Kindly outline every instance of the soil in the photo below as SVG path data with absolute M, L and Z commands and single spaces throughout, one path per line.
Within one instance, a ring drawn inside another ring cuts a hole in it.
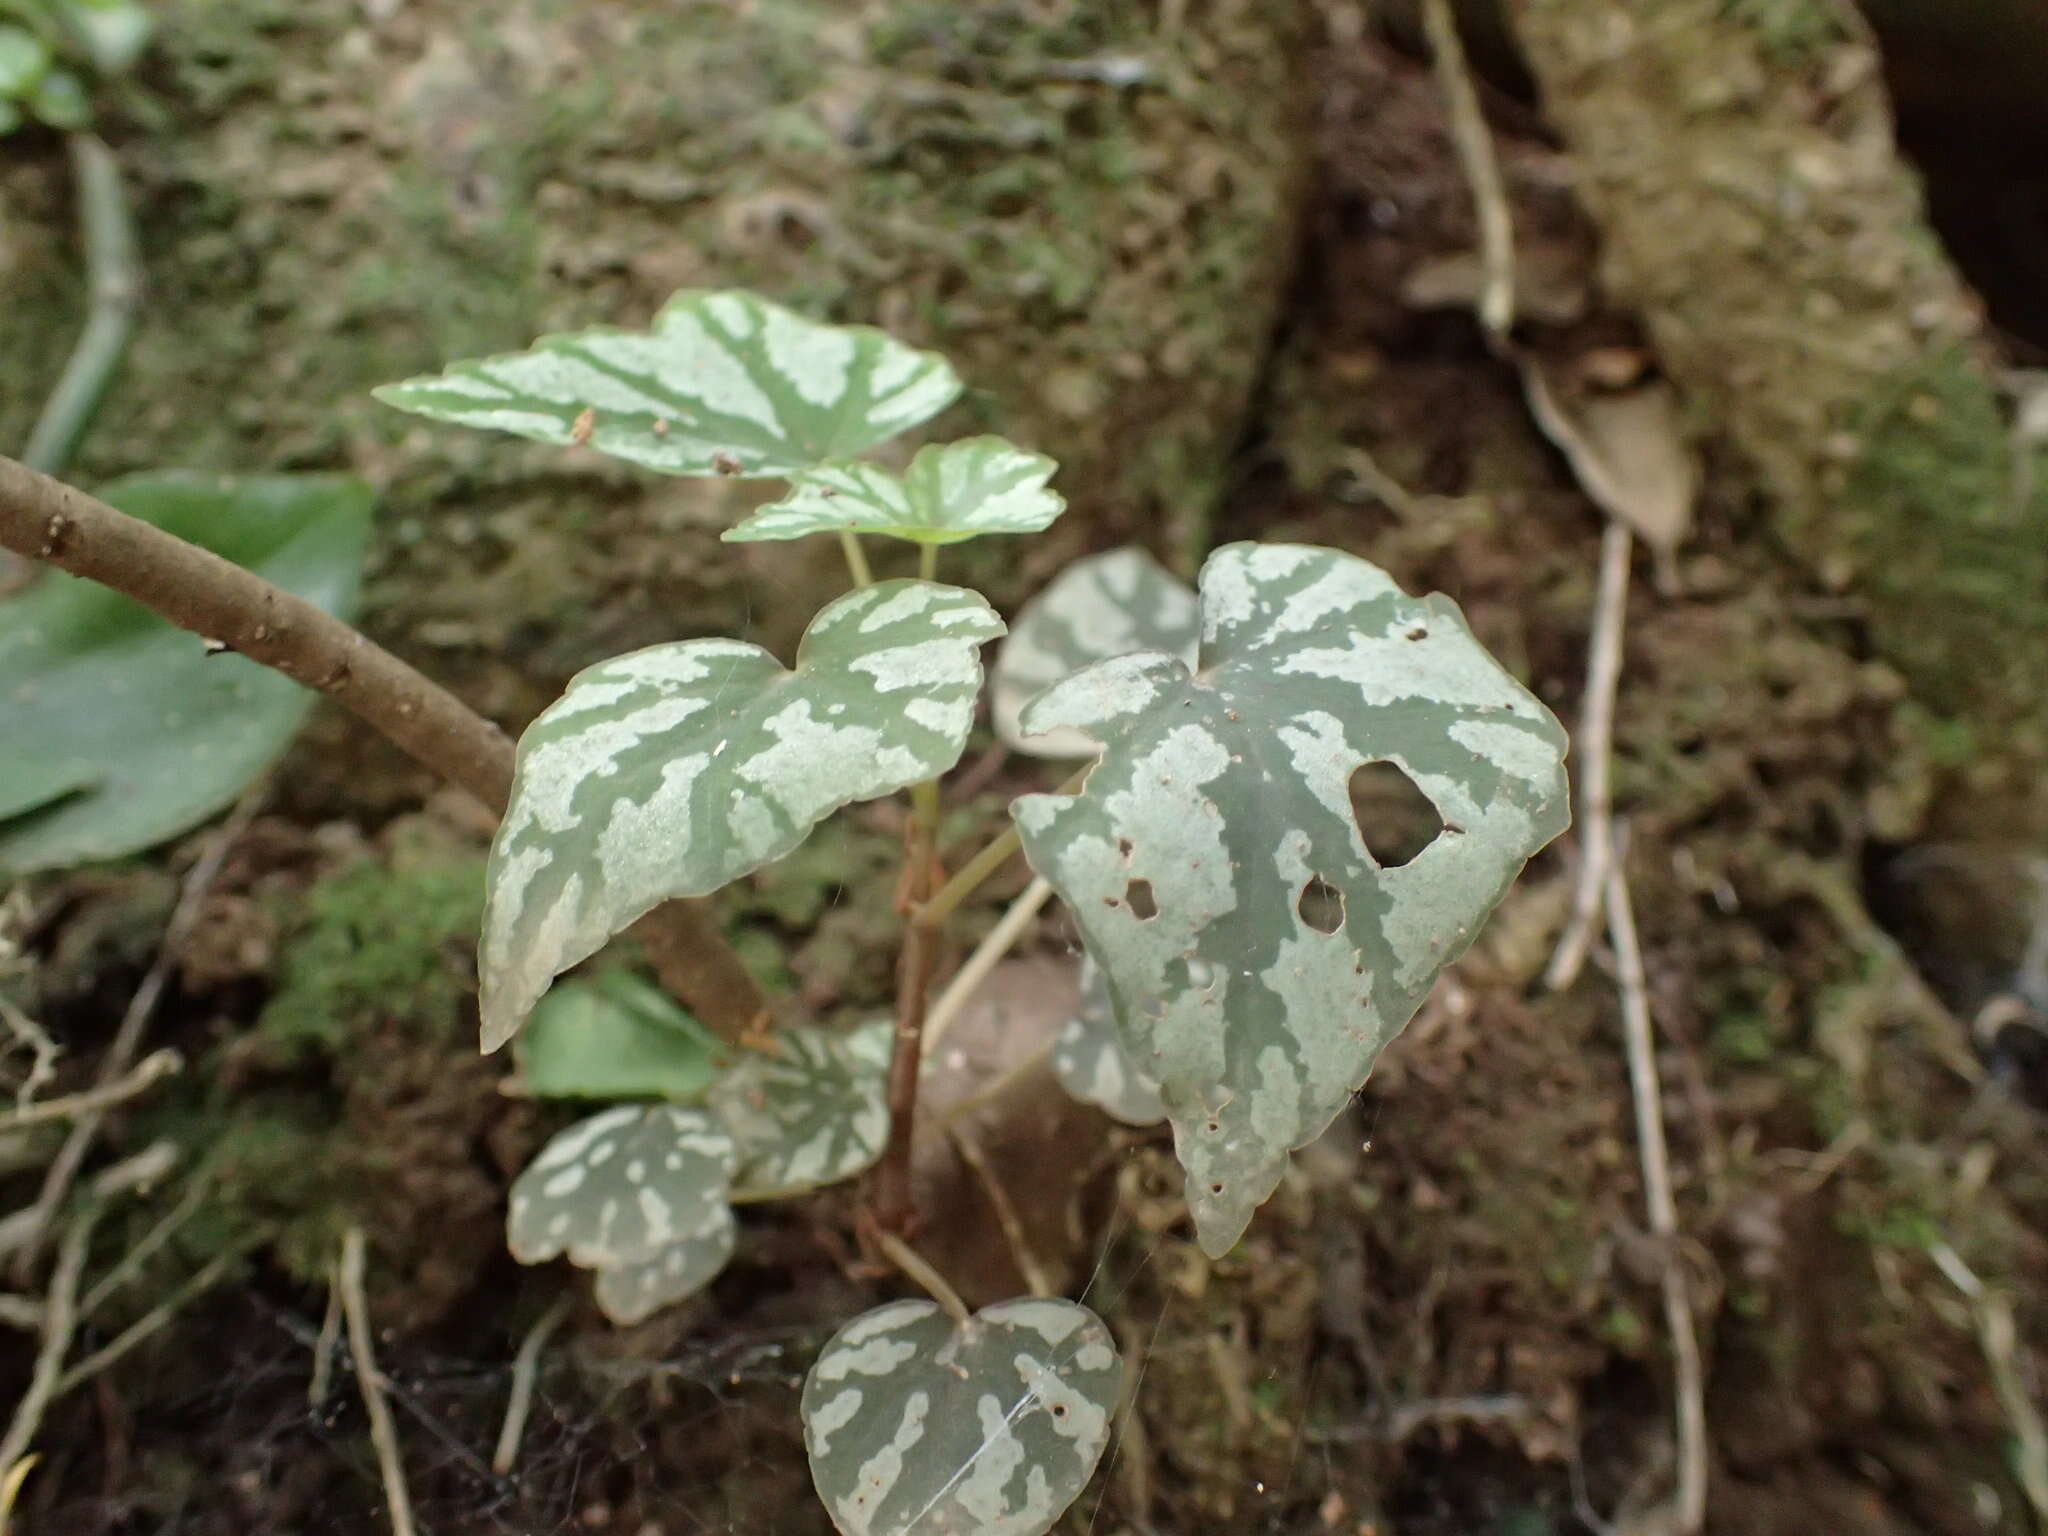
M 14 1519 L 31 1535 L 321 1536 L 384 1529 L 382 1490 L 344 1351 L 322 1400 L 308 1402 L 338 1232 L 360 1222 L 372 1236 L 371 1298 L 421 1529 L 437 1536 L 822 1532 L 795 1419 L 796 1388 L 818 1342 L 889 1289 L 851 1263 L 847 1197 L 748 1212 L 738 1259 L 707 1294 L 631 1331 L 608 1328 L 560 1267 L 523 1271 L 503 1253 L 497 1214 L 508 1180 L 554 1123 L 471 1053 L 477 866 L 489 829 L 403 772 L 364 777 L 335 720 L 317 728 L 218 879 L 152 1030 L 195 1068 L 116 1126 L 117 1151 L 171 1136 L 210 1182 L 202 1210 L 88 1333 L 97 1345 L 219 1252 L 247 1257 L 142 1350 L 54 1408 Z M 1768 535 L 1767 517 L 1707 430 L 1698 517 L 1665 591 L 1638 565 L 1616 733 L 1616 790 L 1657 1026 L 1687 1271 L 1701 1310 L 1714 1533 L 1896 1536 L 2029 1530 L 2002 1367 L 2038 1396 L 2048 1324 L 2048 1073 L 2025 1025 L 1972 1031 L 1982 1005 L 2013 987 L 2032 928 L 2023 857 L 1927 842 L 1965 744 L 1871 647 L 1854 611 Z M 1048 1265 L 1079 1277 L 1142 1377 L 1115 1452 L 1062 1531 L 1565 1536 L 1594 1511 L 1648 1533 L 1669 1472 L 1672 1375 L 1612 980 L 1602 956 L 1562 995 L 1539 984 L 1568 899 L 1568 849 L 1543 855 L 1325 1140 L 1307 1152 L 1234 1253 L 1212 1264 L 1191 1241 L 1167 1144 L 1084 1117 L 1051 1124 L 1026 1090 L 987 1139 Z M 1421 293 L 1476 241 L 1472 208 L 1430 72 L 1331 3 L 1304 35 L 1252 28 L 1253 5 L 1167 6 L 1236 85 L 1215 123 L 1175 92 L 1137 143 L 1146 155 L 1188 134 L 1184 187 L 1111 243 L 1101 185 L 1059 225 L 1117 272 L 1098 302 L 1150 339 L 1118 343 L 1151 389 L 1080 411 L 1099 511 L 1071 520 L 1077 549 L 1147 532 L 1169 558 L 1231 537 L 1325 542 L 1458 600 L 1481 638 L 1569 721 L 1578 714 L 1602 520 L 1466 309 Z M 683 593 L 765 603 L 778 586 L 718 567 L 708 517 L 604 471 L 467 445 L 426 448 L 314 409 L 278 424 L 252 408 L 219 449 L 283 462 L 388 461 L 405 522 L 472 504 L 470 529 L 390 539 L 374 622 L 512 719 L 586 653 L 672 632 Z M 725 898 L 746 954 L 824 1015 L 856 1017 L 887 998 L 898 813 L 870 806 Z M 39 1012 L 82 1075 L 146 967 L 194 846 L 136 866 L 38 881 L 18 914 Z M 565 300 L 481 295 L 475 324 L 406 341 L 420 356 L 520 340 L 530 319 L 637 305 L 680 273 L 661 210 L 697 200 L 639 149 L 662 116 L 630 120 L 553 200 L 543 246 L 558 262 L 586 199 L 631 201 Z M 1598 235 L 1571 196 L 1572 165 L 1529 107 L 1490 98 L 1527 269 L 1546 280 L 1518 340 L 1549 360 L 1645 359 L 1642 332 L 1598 288 Z M 250 208 L 341 197 L 399 152 L 312 103 L 298 153 L 234 163 Z M 284 131 L 199 108 L 307 74 L 307 23 L 278 13 L 163 98 L 220 134 Z M 565 1289 L 579 1295 L 513 1473 L 489 1466 L 516 1348 Z M 178 217 L 155 240 L 201 240 L 221 174 L 172 131 L 141 174 Z M 948 838 L 971 848 L 1037 773 L 991 754 L 949 809 Z M 1054 916 L 1007 975 L 1019 1013 L 1056 992 L 1073 945 Z M 364 5 L 393 15 L 407 57 L 456 69 L 457 7 Z M 1153 8 L 1107 6 L 1108 32 L 1062 35 L 1043 57 L 1111 59 Z M 1959 1273 L 2012 1307 L 2017 1343 L 1994 1363 Z M 1054 330 L 1083 383 L 1119 395 L 1081 343 L 1089 303 L 1073 298 Z M 1022 883 L 992 884 L 958 922 L 950 966 Z M 419 282 L 471 270 L 480 248 L 433 235 Z M 904 48 L 960 49 L 934 11 L 905 5 Z M 503 46 L 542 95 L 566 64 L 516 36 Z M 473 536 L 492 573 L 475 591 L 437 597 Z M 1002 1238 L 941 1168 L 926 1196 Z M 959 313 L 909 306 L 927 340 L 976 334 Z M 1194 273 L 1206 287 L 1162 312 L 1131 294 Z M 1035 1176 L 1050 1148 L 1094 1150 L 1072 1184 Z M 1029 319 L 964 301 L 991 347 Z M 805 227 L 826 215 L 788 193 L 761 217 Z M 319 47 L 366 71 L 334 7 Z M 26 1335 L 6 1335 L 0 1381 L 26 1380 Z M 107 1252 L 138 1240 L 162 1205 L 108 1230 Z M 1076 7 L 1017 4 L 989 16 L 1070 18 Z M 1187 368 L 1157 364 L 1161 336 L 1193 348 Z M 1055 98 L 1074 125 L 1093 112 L 1083 91 Z M 654 113 L 653 68 L 626 97 Z M 94 465 L 130 463 L 118 430 Z

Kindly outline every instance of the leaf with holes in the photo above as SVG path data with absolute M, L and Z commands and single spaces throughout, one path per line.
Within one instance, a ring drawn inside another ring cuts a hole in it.
M 980 645 L 1004 632 L 1002 623 L 979 594 L 932 583 L 893 580 L 837 598 L 811 622 L 791 672 L 761 647 L 724 639 L 659 645 L 589 668 L 520 741 L 511 801 L 492 848 L 480 959 L 484 1049 L 504 1044 L 553 979 L 663 900 L 707 893 L 796 849 L 817 822 L 847 803 L 882 796 L 952 768 L 964 748 L 981 680 Z
M 1119 1395 L 1122 1367 L 1107 1327 L 1088 1309 L 1062 1300 L 1019 1299 L 990 1306 L 959 1325 L 930 1302 L 906 1301 L 884 1306 L 851 1322 L 828 1342 L 805 1381 L 801 1407 L 812 1474 L 818 1492 L 842 1536 L 1041 1536 L 1082 1491 L 1102 1454 Z
M 762 1200 L 786 1197 L 848 1178 L 870 1166 L 884 1149 L 890 1128 L 886 1080 L 893 1039 L 893 1021 L 884 1018 L 849 1032 L 801 1027 L 777 1033 L 773 1040 L 779 1054 L 753 1052 L 733 1067 L 712 1090 L 707 1104 L 734 1135 L 741 1158 L 733 1192 L 735 1199 Z
M 708 1240 L 729 1217 L 728 1193 L 738 1159 L 732 1134 L 704 1111 L 666 1106 L 629 1105 L 611 1109 L 573 1125 L 553 1138 L 515 1182 L 510 1195 L 507 1240 L 512 1255 L 523 1264 L 540 1263 L 566 1253 L 572 1263 L 584 1268 L 610 1268 L 649 1261 L 677 1243 Z
M 536 1097 L 601 1099 L 656 1098 L 682 1103 L 700 1098 L 717 1078 L 719 1065 L 732 1054 L 724 1044 L 660 990 L 626 971 L 609 971 L 589 980 L 573 980 L 555 988 L 537 1005 L 515 1044 L 523 1087 Z
M 1127 548 L 1074 563 L 1022 609 L 992 668 L 991 711 L 997 732 L 1012 748 L 1041 757 L 1082 757 L 1092 755 L 1097 747 L 1079 733 L 1066 730 L 1028 735 L 1019 724 L 1024 707 L 1050 686 L 1094 663 L 1141 651 L 1163 651 L 1193 662 L 1200 628 L 1196 595 L 1142 549 Z
M 1228 1250 L 1284 1172 L 1289 1152 L 1317 1136 L 1366 1077 L 1381 1049 L 1409 1020 L 1441 970 L 1464 950 L 1527 860 L 1568 824 L 1563 731 L 1548 711 L 1485 652 L 1448 598 L 1410 599 L 1377 567 L 1336 551 L 1292 546 L 1228 545 L 1203 568 L 1200 670 L 1156 651 L 1102 663 L 1052 688 L 1024 711 L 1025 730 L 1080 729 L 1108 748 L 1079 796 L 1024 796 L 1012 806 L 1028 859 L 1070 905 L 1088 948 L 1105 967 L 1126 1053 L 1161 1086 L 1202 1247 L 1213 1256 Z M 1434 805 L 1444 829 L 1424 851 L 1397 869 L 1374 860 L 1351 808 L 1353 773 L 1377 761 L 1394 763 Z
M 921 544 L 946 545 L 987 534 L 1021 534 L 1044 530 L 1064 511 L 1064 499 L 1045 485 L 1058 466 L 1051 458 L 1019 448 L 999 437 L 984 436 L 920 449 L 902 477 L 873 464 L 857 463 L 823 465 L 798 476 L 787 498 L 758 511 L 722 537 L 735 542 L 796 539 L 814 533 L 841 530 L 892 537 Z
M 1096 1106 L 1125 1125 L 1148 1126 L 1167 1118 L 1157 1083 L 1142 1072 L 1126 1053 L 1118 1034 L 1106 980 L 1091 956 L 1084 955 L 1080 973 L 1080 1002 L 1076 1016 L 1064 1026 L 1055 1043 L 1053 1066 L 1058 1081 L 1075 1100 Z
M 657 1311 L 680 1302 L 704 1288 L 722 1271 L 734 1252 L 737 1227 L 731 1207 L 720 1206 L 706 1231 L 670 1245 L 646 1260 L 599 1269 L 592 1292 L 599 1307 L 611 1321 L 625 1326 L 641 1322 Z
M 210 654 L 204 643 L 129 599 L 80 577 L 49 570 L 25 591 L 0 601 L 0 880 L 41 870 L 126 856 L 184 832 L 227 806 L 285 750 L 317 697 L 282 674 L 237 655 Z M 354 606 L 374 503 L 366 484 L 338 476 L 226 477 L 152 473 L 118 480 L 101 493 L 113 506 L 247 568 L 327 611 L 347 616 Z
M 543 337 L 525 352 L 455 363 L 442 373 L 385 386 L 373 392 L 387 404 L 428 417 L 557 444 L 580 444 L 662 473 L 747 478 L 785 477 L 828 461 L 850 459 L 943 411 L 960 393 L 960 380 L 941 356 L 909 347 L 873 328 L 822 324 L 749 293 L 686 291 L 674 295 L 646 333 L 607 327 Z

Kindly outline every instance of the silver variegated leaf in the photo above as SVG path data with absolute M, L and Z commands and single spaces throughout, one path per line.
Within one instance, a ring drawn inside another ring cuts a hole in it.
M 1156 1082 L 1144 1074 L 1127 1056 L 1118 1033 L 1106 980 L 1091 956 L 1083 956 L 1080 977 L 1080 1000 L 1077 1015 L 1064 1026 L 1055 1043 L 1053 1066 L 1057 1079 L 1074 1099 L 1095 1105 L 1120 1122 L 1134 1126 L 1153 1125 L 1168 1115 Z
M 730 1217 L 728 1194 L 738 1160 L 734 1139 L 724 1126 L 700 1109 L 630 1105 L 611 1109 L 573 1125 L 553 1138 L 515 1182 L 510 1195 L 507 1238 L 510 1251 L 520 1263 L 540 1263 L 564 1253 L 580 1268 L 609 1268 L 648 1261 L 680 1242 L 706 1240 Z
M 761 509 L 722 536 L 729 541 L 789 540 L 815 533 L 841 530 L 887 536 L 922 544 L 947 545 L 985 534 L 1021 534 L 1044 530 L 1064 511 L 1065 500 L 1046 486 L 1058 466 L 1050 457 L 1024 450 L 999 437 L 983 436 L 920 449 L 902 477 L 871 463 L 826 464 L 797 477 L 787 498 Z
M 961 381 L 941 356 L 909 347 L 870 327 L 824 325 L 750 293 L 686 291 L 674 295 L 646 333 L 607 327 L 541 338 L 529 351 L 455 363 L 441 373 L 382 387 L 374 392 L 386 404 L 437 419 L 558 444 L 581 444 L 666 474 L 782 478 L 822 462 L 849 459 L 935 415 L 958 397 Z
M 1448 598 L 1410 599 L 1377 567 L 1337 551 L 1291 546 L 1228 545 L 1203 570 L 1200 670 L 1156 651 L 1102 663 L 1050 689 L 1024 712 L 1025 730 L 1079 729 L 1108 748 L 1079 796 L 1028 795 L 1012 806 L 1029 860 L 1071 906 L 1088 948 L 1105 967 L 1126 1053 L 1162 1088 L 1201 1245 L 1214 1256 L 1227 1250 L 1284 1173 L 1289 1152 L 1317 1136 L 1364 1080 L 1383 1046 L 1407 1023 L 1443 967 L 1463 951 L 1529 857 L 1568 825 L 1563 732 L 1549 712 L 1486 654 Z M 1367 849 L 1349 797 L 1352 772 L 1376 761 L 1395 763 L 1437 808 L 1444 831 L 1407 865 L 1382 869 Z
M 1162 651 L 1194 661 L 1200 622 L 1196 595 L 1141 548 L 1127 548 L 1075 562 L 1021 610 L 992 668 L 991 713 L 998 735 L 1014 749 L 1040 757 L 1084 757 L 1094 754 L 1096 746 L 1080 733 L 1064 730 L 1029 735 L 1019 723 L 1024 707 L 1050 686 L 1094 663 L 1141 651 Z
M 849 1323 L 826 1345 L 806 1380 L 801 1402 L 814 1485 L 842 1536 L 1041 1536 L 1084 1489 L 1106 1444 L 1121 1385 L 1121 1363 L 1107 1328 L 1089 1309 L 1061 1300 L 1024 1299 L 993 1304 L 958 1326 L 930 1302 L 909 1301 L 883 1306 Z
M 786 1197 L 848 1178 L 870 1166 L 882 1153 L 890 1128 L 886 1079 L 893 1039 L 893 1021 L 884 1018 L 849 1032 L 800 1027 L 775 1034 L 775 1052 L 751 1052 L 717 1082 L 707 1104 L 735 1136 L 740 1160 L 733 1190 L 734 1199 L 763 1200 Z
M 657 1311 L 680 1302 L 704 1288 L 724 1269 L 735 1248 L 736 1222 L 730 1207 L 720 1206 L 708 1230 L 670 1245 L 646 1260 L 604 1268 L 598 1271 L 592 1293 L 600 1309 L 612 1322 L 628 1326 L 642 1321 Z
M 492 1051 L 509 1038 L 552 980 L 665 899 L 705 894 L 794 850 L 820 820 L 847 803 L 887 794 L 952 768 L 965 744 L 981 679 L 979 646 L 1004 632 L 1002 623 L 979 594 L 932 583 L 895 580 L 850 593 L 831 603 L 811 622 L 791 672 L 761 647 L 725 639 L 657 645 L 586 669 L 520 739 L 511 803 L 493 844 L 480 958 L 483 1046 Z

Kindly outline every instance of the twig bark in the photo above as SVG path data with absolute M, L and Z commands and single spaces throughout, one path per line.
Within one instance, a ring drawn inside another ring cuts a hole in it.
M 0 1113 L 0 1134 L 18 1131 L 26 1127 L 105 1111 L 140 1095 L 160 1081 L 181 1071 L 184 1063 L 178 1051 L 165 1049 L 155 1052 L 122 1077 L 89 1090 L 40 1101 L 15 1110 Z
M 0 1471 L 14 1467 L 26 1453 L 56 1392 L 77 1323 L 76 1300 L 91 1240 L 101 1208 L 97 1201 L 90 1203 L 67 1230 L 59 1249 L 44 1307 L 41 1342 L 28 1386 L 18 1403 L 4 1438 L 0 1438 Z
M 1606 906 L 1620 992 L 1647 1212 L 1651 1230 L 1663 1250 L 1662 1288 L 1667 1325 L 1672 1337 L 1677 1405 L 1677 1486 L 1673 1505 L 1677 1536 L 1695 1536 L 1705 1519 L 1707 1459 L 1703 1377 L 1691 1301 L 1679 1252 L 1679 1225 L 1670 1174 L 1646 978 L 1625 871 L 1618 859 L 1611 861 L 1605 884 Z
M 509 798 L 515 756 L 510 737 L 448 692 L 338 619 L 231 563 L 10 459 L 0 457 L 0 546 L 107 586 L 140 603 L 178 627 L 219 643 L 336 700 L 429 769 L 501 813 Z M 664 985 L 714 1030 L 736 1042 L 757 1031 L 770 1015 L 766 1000 L 701 903 L 671 901 L 635 927 Z
M 142 300 L 142 274 L 134 228 L 116 160 L 103 141 L 88 133 L 73 133 L 67 138 L 85 250 L 89 298 L 88 319 L 54 391 L 50 395 L 22 453 L 25 463 L 48 474 L 62 473 L 95 414 L 125 354 Z
M 383 1481 L 392 1528 L 392 1536 L 415 1536 L 410 1499 L 397 1435 L 385 1393 L 384 1380 L 376 1364 L 365 1287 L 366 1247 L 362 1228 L 352 1227 L 345 1233 L 338 1276 L 352 1359 Z
M 1568 919 L 1543 978 L 1547 990 L 1564 990 L 1577 979 L 1600 921 L 1603 893 L 1613 856 L 1611 792 L 1612 732 L 1620 676 L 1633 544 L 1631 530 L 1617 518 L 1610 518 L 1603 534 L 1593 629 L 1589 647 L 1588 676 L 1576 746 L 1579 756 L 1577 824 L 1579 828 L 1580 853 Z

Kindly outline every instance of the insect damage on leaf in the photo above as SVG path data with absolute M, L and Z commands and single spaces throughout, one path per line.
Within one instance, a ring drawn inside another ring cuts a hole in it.
M 503 1045 L 553 979 L 665 899 L 705 894 L 794 850 L 817 822 L 847 803 L 874 798 L 940 774 L 959 760 L 981 683 L 980 645 L 1004 632 L 1002 623 L 979 594 L 939 584 L 898 579 L 849 593 L 821 610 L 804 637 L 793 672 L 757 645 L 705 639 L 651 647 L 585 670 L 521 738 L 510 805 L 493 843 L 480 962 L 484 1049 Z
M 1157 1081 L 1171 1122 L 1202 1247 L 1224 1253 L 1283 1174 L 1289 1152 L 1317 1136 L 1366 1077 L 1382 1047 L 1410 1019 L 1442 968 L 1463 951 L 1526 861 L 1568 824 L 1563 732 L 1549 712 L 1484 651 L 1447 598 L 1410 599 L 1377 567 L 1339 552 L 1294 546 L 1231 545 L 1213 555 L 1202 572 L 1200 670 L 1167 653 L 1142 653 L 1100 663 L 1046 691 L 1022 713 L 1023 731 L 1076 730 L 1107 749 L 1079 796 L 1024 796 L 1012 806 L 1028 859 L 1066 901 L 1107 976 L 1123 1048 L 1138 1070 Z M 1403 770 L 1441 814 L 1445 831 L 1402 868 L 1380 868 L 1369 852 L 1349 799 L 1354 770 L 1384 760 Z
M 528 351 L 451 364 L 443 373 L 384 386 L 373 393 L 386 404 L 431 418 L 564 445 L 578 443 L 664 474 L 783 478 L 825 461 L 850 459 L 939 413 L 960 394 L 960 380 L 944 359 L 868 327 L 824 325 L 750 293 L 686 291 L 674 295 L 645 333 L 606 327 L 540 338 Z
M 805 1383 L 802 1400 L 806 1445 L 817 1490 L 842 1536 L 1041 1536 L 1083 1490 L 1106 1445 L 1121 1383 L 1122 1365 L 1106 1326 L 1087 1308 L 1061 1300 L 1020 1299 L 992 1305 L 958 1325 L 929 1301 L 896 1302 L 866 1314 L 841 1329 L 821 1352 Z

